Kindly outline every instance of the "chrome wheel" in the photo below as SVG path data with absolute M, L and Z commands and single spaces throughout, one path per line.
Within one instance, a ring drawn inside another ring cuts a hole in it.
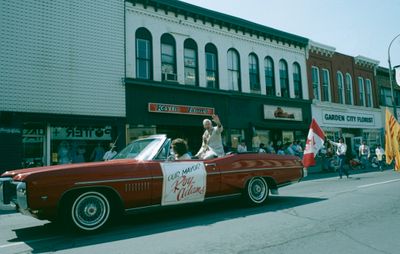
M 268 185 L 265 179 L 260 177 L 251 178 L 247 186 L 247 196 L 249 200 L 250 201 L 254 204 L 260 204 L 264 202 L 267 198 L 269 193 L 269 190 Z
M 76 227 L 82 230 L 88 231 L 95 230 L 103 226 L 108 220 L 110 216 L 110 205 L 108 199 L 102 194 L 98 192 L 85 192 L 87 193 L 80 194 L 73 202 L 71 210 L 71 214 L 72 220 Z

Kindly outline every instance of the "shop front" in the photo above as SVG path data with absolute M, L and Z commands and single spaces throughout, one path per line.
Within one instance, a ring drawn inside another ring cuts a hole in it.
M 84 162 L 100 161 L 105 152 L 110 149 L 110 143 L 115 143 L 118 151 L 125 146 L 125 120 L 118 118 L 52 115 L 40 114 L 14 113 L 11 121 L 13 126 L 19 126 L 11 129 L 3 127 L 2 140 L 10 140 L 10 142 L 0 142 L 0 149 L 6 151 L 12 144 L 12 151 L 9 156 L 0 158 L 3 161 L 1 171 L 12 169 Z
M 357 154 L 358 148 L 361 144 L 362 141 L 366 141 L 371 148 L 375 148 L 377 144 L 382 144 L 383 138 L 384 119 L 382 117 L 381 110 L 374 108 L 364 108 L 338 105 L 332 106 L 332 104 L 326 105 L 317 105 L 313 104 L 312 109 L 313 115 L 324 131 L 327 137 L 332 140 L 337 140 L 341 137 L 343 137 L 348 147 L 351 147 L 353 154 Z
M 179 85 L 140 81 L 133 79 L 126 79 L 127 119 L 128 126 L 127 135 L 127 143 L 140 137 L 155 134 L 166 134 L 171 138 L 182 138 L 186 140 L 192 153 L 196 153 L 201 146 L 203 130 L 202 121 L 206 118 L 211 119 L 212 114 L 217 114 L 220 118 L 224 127 L 223 140 L 226 150 L 235 150 L 240 142 L 244 141 L 249 151 L 258 149 L 260 143 L 267 143 L 272 142 L 276 145 L 296 140 L 305 141 L 311 119 L 310 102 L 303 100 L 294 100 L 251 94 Z

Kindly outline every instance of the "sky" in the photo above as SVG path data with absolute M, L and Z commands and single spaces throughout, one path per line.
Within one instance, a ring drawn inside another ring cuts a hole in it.
M 400 0 L 183 0 L 188 3 L 241 18 L 290 33 L 302 36 L 317 42 L 334 47 L 336 51 L 346 55 L 355 56 L 361 55 L 379 61 L 381 66 L 388 67 L 388 48 L 390 43 L 400 32 Z M 390 52 L 392 67 L 400 64 L 400 37 L 393 42 Z

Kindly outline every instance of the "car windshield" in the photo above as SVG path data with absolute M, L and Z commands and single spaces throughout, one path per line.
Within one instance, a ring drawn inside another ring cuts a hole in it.
M 139 157 L 147 157 L 143 154 L 147 154 L 156 149 L 158 149 L 162 140 L 157 138 L 150 138 L 146 139 L 142 139 L 134 141 L 125 148 L 119 153 L 116 155 L 114 159 L 139 159 Z

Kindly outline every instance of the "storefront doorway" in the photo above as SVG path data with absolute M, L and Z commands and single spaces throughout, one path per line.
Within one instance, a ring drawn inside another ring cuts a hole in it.
M 22 144 L 22 168 L 34 167 L 38 167 L 46 165 L 46 135 L 45 128 L 31 126 L 27 126 L 23 129 Z

